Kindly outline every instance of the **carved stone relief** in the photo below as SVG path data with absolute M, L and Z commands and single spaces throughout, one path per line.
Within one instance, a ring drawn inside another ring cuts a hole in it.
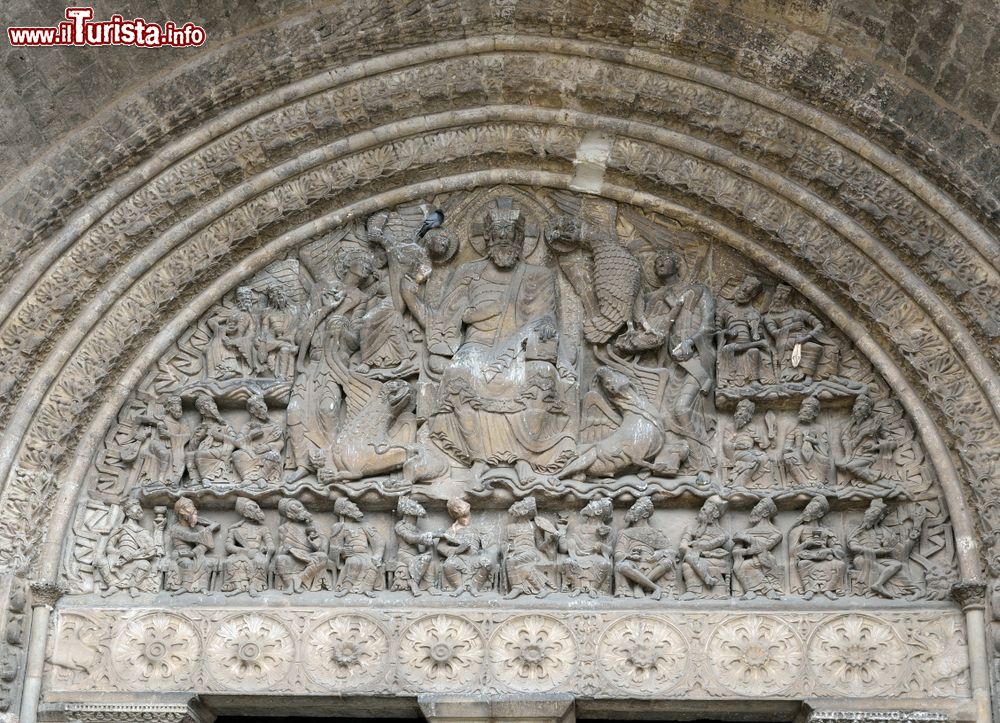
M 613 688 L 642 696 L 669 688 L 726 697 L 813 694 L 860 697 L 902 687 L 919 695 L 963 695 L 967 667 L 952 654 L 962 637 L 946 624 L 911 630 L 912 618 L 954 614 L 947 595 L 957 574 L 949 517 L 912 426 L 882 380 L 840 332 L 776 279 L 726 248 L 663 219 L 597 198 L 503 186 L 443 196 L 377 213 L 318 238 L 239 285 L 180 337 L 120 412 L 90 470 L 64 556 L 64 575 L 78 609 L 60 618 L 66 661 L 52 663 L 54 685 L 81 690 L 94 662 L 113 648 L 135 688 L 186 690 L 173 671 L 197 667 L 190 689 L 269 691 L 296 680 L 308 689 L 461 691 L 486 681 L 498 691 L 574 690 L 590 695 Z M 106 640 L 95 632 L 98 599 L 167 609 L 136 617 Z M 285 607 L 317 604 L 321 595 L 373 606 L 336 615 Z M 577 596 L 605 610 L 571 620 L 552 611 Z M 753 602 L 754 611 L 734 617 L 705 611 L 731 597 Z M 891 606 L 884 616 L 857 612 L 864 599 Z M 260 595 L 281 609 L 238 608 Z M 913 656 L 929 661 L 934 674 L 910 668 Z M 709 671 L 713 682 L 695 683 L 691 666 Z M 434 606 L 461 597 L 461 614 Z
M 444 603 L 437 606 L 325 609 L 296 606 L 282 609 L 201 607 L 184 610 L 157 607 L 147 611 L 101 607 L 88 609 L 86 629 L 71 608 L 61 611 L 56 622 L 54 658 L 67 664 L 86 647 L 101 651 L 84 665 L 52 667 L 51 690 L 56 693 L 110 693 L 140 690 L 188 692 L 410 694 L 414 692 L 541 693 L 557 691 L 600 697 L 663 697 L 756 698 L 809 696 L 863 698 L 891 692 L 901 698 L 963 697 L 968 692 L 968 662 L 964 644 L 945 640 L 960 635 L 961 615 L 945 608 L 920 611 L 869 609 L 864 614 L 792 611 L 771 614 L 762 610 L 746 614 L 670 609 L 634 611 L 611 606 L 602 611 L 471 607 L 451 609 Z M 951 660 L 938 666 L 926 663 L 945 643 Z M 118 673 L 127 660 L 140 661 L 125 678 Z M 165 666 L 186 665 L 176 676 L 163 676 Z

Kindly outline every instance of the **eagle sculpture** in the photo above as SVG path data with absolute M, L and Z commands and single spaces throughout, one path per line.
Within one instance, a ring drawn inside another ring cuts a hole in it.
M 605 343 L 625 326 L 631 334 L 638 327 L 644 332 L 654 333 L 645 318 L 640 262 L 633 253 L 619 243 L 614 232 L 598 228 L 585 221 L 578 221 L 573 215 L 565 214 L 550 220 L 545 231 L 545 242 L 556 254 L 561 268 L 582 302 L 586 316 L 583 328 L 586 341 L 597 344 Z

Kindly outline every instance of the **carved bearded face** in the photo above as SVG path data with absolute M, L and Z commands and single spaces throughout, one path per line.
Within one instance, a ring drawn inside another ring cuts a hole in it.
M 197 523 L 198 517 L 197 510 L 192 502 L 185 498 L 181 498 L 175 505 L 174 510 L 179 522 L 183 525 L 193 528 Z
M 131 500 L 124 505 L 123 508 L 124 514 L 130 519 L 137 522 L 141 521 L 143 517 L 143 510 L 140 504 L 136 500 Z
M 749 424 L 753 417 L 755 409 L 753 403 L 748 400 L 741 400 L 736 409 L 734 417 L 736 428 L 740 429 Z
M 798 419 L 803 423 L 811 423 L 816 420 L 819 412 L 819 402 L 813 398 L 808 398 L 802 402 L 798 416 Z
M 170 396 L 165 401 L 164 406 L 165 412 L 175 419 L 180 419 L 183 414 L 182 402 L 180 396 Z
M 519 261 L 523 248 L 524 235 L 523 228 L 516 220 L 502 219 L 489 219 L 485 232 L 487 247 L 487 254 L 494 264 L 500 268 L 507 269 L 513 267 Z

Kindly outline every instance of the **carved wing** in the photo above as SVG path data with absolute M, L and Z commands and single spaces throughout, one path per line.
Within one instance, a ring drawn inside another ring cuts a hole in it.
M 580 441 L 584 443 L 593 443 L 608 437 L 620 426 L 622 419 L 600 392 L 593 390 L 585 395 L 582 406 L 583 416 L 579 436 Z
M 593 282 L 598 305 L 597 314 L 590 317 L 589 324 L 585 324 L 584 332 L 587 340 L 596 343 L 605 343 L 632 317 L 632 311 L 638 295 L 641 291 L 641 267 L 635 256 L 612 239 L 593 242 L 594 266 Z
M 315 282 L 325 281 L 329 283 L 334 282 L 339 278 L 336 272 L 338 254 L 342 240 L 354 229 L 348 224 L 339 228 L 302 248 L 299 253 L 299 261 Z
M 681 228 L 680 224 L 670 218 L 671 225 L 669 226 L 656 220 L 648 218 L 637 210 L 623 205 L 619 210 L 622 219 L 632 228 L 632 232 L 629 236 L 642 239 L 652 245 L 663 245 L 677 231 Z

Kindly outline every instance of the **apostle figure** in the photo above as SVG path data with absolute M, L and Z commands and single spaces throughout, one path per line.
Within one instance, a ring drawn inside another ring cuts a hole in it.
M 330 541 L 330 557 L 340 564 L 335 594 L 339 596 L 351 593 L 359 593 L 369 597 L 374 597 L 374 590 L 383 588 L 382 567 L 385 549 L 385 542 L 374 526 L 362 523 L 363 514 L 356 504 L 345 498 L 338 498 L 335 503 L 334 510 L 341 518 L 333 526 Z
M 420 503 L 408 497 L 399 497 L 397 505 L 397 512 L 401 518 L 394 527 L 398 545 L 392 591 L 408 590 L 417 597 L 431 588 L 433 573 L 432 564 L 435 539 L 440 535 L 433 532 L 420 530 L 417 520 L 422 517 L 426 517 L 426 510 Z
M 189 442 L 188 465 L 189 475 L 193 484 L 203 484 L 207 486 L 213 483 L 224 483 L 231 482 L 232 470 L 231 465 L 233 452 L 240 443 L 234 429 L 221 416 L 214 399 L 206 394 L 201 394 L 196 397 L 195 406 L 203 419 Z
M 877 498 L 872 500 L 860 525 L 851 532 L 847 539 L 847 548 L 853 556 L 851 574 L 854 592 L 871 597 L 900 598 L 913 595 L 917 590 L 905 569 L 914 547 L 920 540 L 920 528 L 915 526 L 896 530 L 884 524 L 889 510 L 885 502 Z
M 181 497 L 176 502 L 174 506 L 176 522 L 168 527 L 167 536 L 171 543 L 171 549 L 167 564 L 165 586 L 176 593 L 190 592 L 197 593 L 207 593 L 210 588 L 212 574 L 217 566 L 217 559 L 205 555 L 214 548 L 214 534 L 219 528 L 219 524 L 200 520 L 194 503 L 189 498 Z
M 212 335 L 206 350 L 206 370 L 209 377 L 222 380 L 243 376 L 251 376 L 255 369 L 254 344 L 257 333 L 257 320 L 254 309 L 256 301 L 253 290 L 248 287 L 239 287 L 236 291 L 236 309 L 224 310 L 209 319 L 207 323 Z
M 242 482 L 262 487 L 279 482 L 283 463 L 282 454 L 285 445 L 283 425 L 271 419 L 266 402 L 259 390 L 254 390 L 247 399 L 246 408 L 251 417 L 250 421 L 244 426 L 238 438 L 239 446 L 233 452 L 232 457 L 233 465 Z
M 824 496 L 815 496 L 807 505 L 789 532 L 788 547 L 793 565 L 793 590 L 809 600 L 819 593 L 833 600 L 845 592 L 846 565 L 840 540 L 834 531 L 822 524 L 822 520 L 829 510 L 829 503 Z
M 265 517 L 263 512 L 255 502 L 247 498 L 238 497 L 234 507 L 242 519 L 229 527 L 226 537 L 225 548 L 227 555 L 223 563 L 223 574 L 222 591 L 231 594 L 247 592 L 253 597 L 268 588 L 268 574 L 270 559 L 275 550 L 271 534 L 264 524 Z
M 680 566 L 686 590 L 681 599 L 689 599 L 700 596 L 707 597 L 724 597 L 728 595 L 728 582 L 730 570 L 730 539 L 719 523 L 723 509 L 723 502 L 715 497 L 704 502 L 693 523 L 684 528 L 679 547 L 681 562 Z
M 510 519 L 506 529 L 506 544 L 504 562 L 509 591 L 506 597 L 510 599 L 523 594 L 543 597 L 553 591 L 554 587 L 546 571 L 550 551 L 554 551 L 554 547 L 558 540 L 556 528 L 538 516 L 535 497 L 527 497 L 512 504 L 508 511 Z
M 96 571 L 107 587 L 105 597 L 121 590 L 127 590 L 134 598 L 141 592 L 158 592 L 160 585 L 159 572 L 156 565 L 163 552 L 161 527 L 159 531 L 160 545 L 153 535 L 142 526 L 144 512 L 139 502 L 132 497 L 121 504 L 125 519 L 99 544 L 94 557 Z
M 746 276 L 737 288 L 732 301 L 721 305 L 717 315 L 718 385 L 736 387 L 748 385 L 755 382 L 774 383 L 772 359 L 760 312 L 752 304 L 762 290 L 762 284 L 756 276 Z
M 773 421 L 768 422 L 766 432 L 753 422 L 755 410 L 754 402 L 748 399 L 741 399 L 733 415 L 734 429 L 724 444 L 723 450 L 731 470 L 730 481 L 733 487 L 749 490 L 771 490 L 776 486 L 769 449 L 772 445 L 776 433 Z M 771 421 L 774 413 L 769 413 L 765 418 Z
M 286 289 L 280 284 L 276 283 L 267 287 L 264 292 L 269 304 L 268 309 L 262 314 L 260 328 L 255 344 L 255 350 L 258 374 L 270 374 L 279 379 L 293 379 L 298 348 L 296 342 L 297 322 L 295 309 L 291 308 Z
M 649 520 L 654 510 L 652 499 L 647 495 L 636 500 L 625 516 L 626 528 L 620 532 L 614 551 L 615 571 L 615 595 L 633 597 L 648 595 L 658 601 L 663 595 L 662 580 L 676 578 L 676 550 L 671 547 L 667 535 L 660 530 L 651 526 Z
M 782 591 L 781 568 L 773 552 L 782 541 L 783 534 L 773 523 L 773 519 L 777 513 L 776 505 L 770 497 L 765 497 L 753 507 L 749 516 L 750 527 L 733 534 L 733 574 L 743 591 L 742 599 L 750 600 L 760 595 L 779 600 Z
M 612 568 L 611 549 L 613 529 L 610 524 L 612 517 L 612 502 L 604 497 L 590 502 L 579 512 L 575 524 L 570 527 L 565 536 L 565 551 L 568 559 L 563 563 L 563 586 L 574 595 L 586 594 L 593 597 L 610 592 L 611 572 Z
M 823 323 L 813 313 L 792 307 L 787 303 L 792 290 L 788 285 L 781 284 L 776 289 L 768 310 L 763 318 L 765 327 L 774 341 L 774 359 L 778 381 L 797 381 L 827 378 L 836 375 L 839 369 L 840 350 L 836 341 L 825 332 Z
M 821 404 L 816 397 L 808 397 L 802 401 L 795 426 L 786 435 L 783 447 L 783 461 L 793 487 L 797 489 L 812 489 L 825 487 L 829 484 L 831 455 L 829 436 L 825 427 L 818 419 Z
M 331 589 L 327 570 L 330 559 L 327 552 L 328 543 L 325 537 L 319 533 L 311 514 L 299 500 L 285 497 L 278 502 L 278 509 L 284 520 L 278 527 L 278 544 L 275 559 L 275 586 L 289 593 L 318 590 L 323 588 Z
M 448 500 L 447 509 L 454 522 L 451 527 L 442 534 L 437 547 L 444 559 L 442 566 L 442 588 L 457 595 L 467 592 L 473 595 L 477 595 L 491 587 L 498 567 L 499 550 L 495 545 L 491 545 L 485 533 L 471 525 L 471 505 L 462 499 L 456 497 Z

